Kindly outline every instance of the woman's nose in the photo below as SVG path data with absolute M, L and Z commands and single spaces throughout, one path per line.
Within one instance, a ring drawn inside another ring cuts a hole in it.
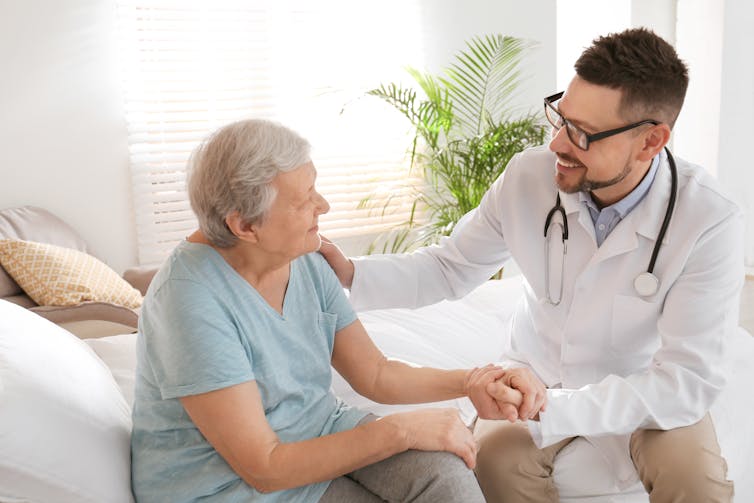
M 330 206 L 328 202 L 321 194 L 317 193 L 317 207 L 319 214 L 324 214 L 330 211 Z

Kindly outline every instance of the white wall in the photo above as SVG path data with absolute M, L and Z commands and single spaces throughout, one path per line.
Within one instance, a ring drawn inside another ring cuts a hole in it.
M 126 133 L 119 82 L 116 73 L 115 45 L 113 31 L 115 24 L 114 0 L 0 0 L 0 199 L 0 208 L 33 204 L 48 209 L 75 227 L 89 244 L 93 253 L 119 272 L 136 263 L 135 235 L 131 212 Z
M 524 2 L 517 0 L 423 0 L 422 18 L 423 22 L 427 70 L 437 73 L 449 64 L 454 54 L 465 47 L 464 43 L 473 36 L 499 33 L 527 39 L 536 43 L 537 47 L 526 55 L 526 67 L 523 72 L 524 83 L 517 101 L 522 110 L 540 112 L 542 108 L 542 98 L 554 89 L 556 72 L 556 0 L 536 0 Z
M 631 0 L 612 0 L 608 2 L 601 0 L 560 0 L 557 5 L 557 89 L 553 89 L 550 94 L 565 90 L 575 74 L 574 64 L 586 47 L 590 46 L 593 40 L 597 37 L 612 32 L 619 32 L 631 26 Z
M 516 0 L 422 0 L 420 16 L 423 26 L 422 33 L 424 49 L 424 70 L 438 74 L 452 61 L 454 54 L 465 47 L 464 43 L 473 36 L 500 33 L 527 39 L 536 42 L 537 46 L 525 56 L 524 80 L 517 101 L 517 108 L 524 112 L 541 112 L 543 98 L 556 88 L 556 0 L 535 0 L 527 2 Z M 348 255 L 362 255 L 373 239 L 372 235 L 353 238 L 341 238 L 336 241 Z
M 120 82 L 117 74 L 116 17 L 115 0 L 0 0 L 0 144 L 0 208 L 31 204 L 47 208 L 67 221 L 81 233 L 96 255 L 120 272 L 136 263 L 135 229 L 132 214 L 126 126 L 124 121 Z M 468 0 L 423 0 L 422 11 L 428 70 L 438 71 L 471 35 L 500 32 L 539 41 L 541 46 L 530 56 L 529 79 L 521 98 L 522 105 L 538 111 L 542 96 L 553 88 L 555 77 L 555 0 L 539 0 L 535 2 Z M 351 251 L 360 253 L 365 247 L 362 243 Z M 391 36 L 387 26 L 385 36 Z
M 672 44 L 675 43 L 676 0 L 558 0 L 557 5 L 557 73 L 558 91 L 564 90 L 575 74 L 574 64 L 585 48 L 591 45 L 594 38 L 613 32 L 619 32 L 632 27 L 648 27 Z
M 680 157 L 705 167 L 712 174 L 718 174 L 718 148 L 720 120 L 721 82 L 721 61 L 723 37 L 723 2 L 710 2 L 706 0 L 682 0 L 678 6 L 677 42 L 676 47 L 680 56 L 689 66 L 689 86 L 682 110 L 674 130 L 674 152 Z
M 678 155 L 701 165 L 717 176 L 723 185 L 746 212 L 746 259 L 750 274 L 754 274 L 754 172 L 751 168 L 748 144 L 754 107 L 754 32 L 751 28 L 754 24 L 754 4 L 746 0 L 727 0 L 716 2 L 704 0 L 681 0 L 678 4 L 678 52 L 690 66 L 690 83 L 684 107 L 675 130 L 675 150 Z
M 724 6 L 723 34 L 721 60 L 720 124 L 719 129 L 718 175 L 721 181 L 742 206 L 747 215 L 746 246 L 746 258 L 749 274 L 754 274 L 754 170 L 751 151 L 751 140 L 754 117 L 754 29 L 754 3 L 747 0 L 726 0 Z
M 46 207 L 73 225 L 84 236 L 95 254 L 119 271 L 136 263 L 135 233 L 131 207 L 127 143 L 116 57 L 114 0 L 0 0 L 0 208 L 29 204 Z M 748 212 L 748 262 L 754 265 L 754 170 L 748 167 L 748 152 L 744 147 L 754 114 L 754 63 L 753 3 L 742 0 L 719 2 L 684 0 L 678 2 L 678 16 L 696 17 L 697 27 L 678 34 L 679 50 L 692 66 L 692 80 L 687 106 L 678 122 L 675 147 L 681 156 L 711 167 Z M 543 96 L 556 89 L 556 67 L 571 65 L 574 58 L 557 58 L 565 62 L 556 66 L 556 48 L 563 55 L 569 50 L 577 55 L 593 36 L 613 28 L 605 18 L 595 17 L 594 30 L 579 45 L 565 46 L 560 38 L 571 23 L 556 24 L 556 14 L 581 16 L 609 3 L 622 19 L 629 15 L 631 25 L 648 25 L 669 39 L 673 37 L 674 0 L 640 0 L 609 2 L 582 0 L 540 0 L 525 2 L 510 0 L 423 0 L 421 13 L 428 71 L 439 71 L 471 35 L 499 32 L 531 39 L 541 44 L 527 59 L 529 79 L 521 95 L 521 106 L 538 111 Z M 704 84 L 693 78 L 700 70 L 718 78 Z M 712 15 L 702 11 L 716 7 Z M 685 49 L 696 42 L 697 50 Z

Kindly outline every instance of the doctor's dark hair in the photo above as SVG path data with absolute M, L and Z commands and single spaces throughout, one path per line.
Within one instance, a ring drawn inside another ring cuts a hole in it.
M 188 192 L 191 206 L 198 219 L 200 229 L 213 245 L 223 248 L 231 247 L 238 242 L 237 236 L 231 232 L 225 221 L 228 215 L 238 212 L 243 222 L 248 224 L 261 221 L 278 193 L 270 183 L 278 173 L 291 171 L 310 161 L 310 143 L 295 132 L 272 121 L 255 119 L 239 121 L 223 127 L 215 132 L 194 151 L 188 163 Z
M 643 28 L 637 28 L 596 38 L 574 64 L 578 76 L 590 83 L 614 89 L 620 89 L 623 93 L 620 112 L 626 120 L 633 122 L 651 118 L 666 123 L 672 128 L 679 114 L 684 101 L 689 79 L 687 66 L 678 56 L 675 50 L 670 44 L 650 30 Z

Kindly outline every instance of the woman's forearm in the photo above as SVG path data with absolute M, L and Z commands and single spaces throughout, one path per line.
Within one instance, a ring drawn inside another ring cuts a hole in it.
M 268 456 L 264 456 L 265 462 L 264 466 L 254 465 L 244 466 L 239 474 L 250 485 L 263 493 L 282 490 L 333 479 L 357 469 L 382 460 L 408 449 L 410 444 L 405 430 L 394 416 L 389 416 L 359 426 L 353 429 L 303 441 L 287 443 L 278 442 L 271 446 Z
M 357 320 L 336 333 L 332 358 L 332 364 L 357 392 L 366 397 L 381 403 L 417 403 L 447 400 L 467 395 L 466 377 L 472 371 L 460 370 L 444 370 L 427 367 L 413 366 L 397 360 L 386 358 L 369 337 L 361 323 Z
M 395 360 L 385 359 L 378 369 L 372 389 L 365 396 L 379 403 L 394 404 L 421 403 L 441 401 L 461 397 L 467 395 L 466 380 L 469 370 L 444 370 L 427 367 L 417 367 Z

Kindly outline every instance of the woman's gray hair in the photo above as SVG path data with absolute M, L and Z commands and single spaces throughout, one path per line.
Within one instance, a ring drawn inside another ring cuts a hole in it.
M 293 131 L 273 121 L 254 119 L 236 122 L 223 127 L 215 132 L 194 151 L 188 163 L 188 190 L 191 206 L 198 219 L 200 229 L 213 245 L 226 249 L 236 244 L 238 239 L 226 225 L 226 217 L 237 210 L 244 223 L 254 223 L 263 219 L 277 193 L 270 183 L 278 173 L 290 171 L 310 161 L 310 143 Z

